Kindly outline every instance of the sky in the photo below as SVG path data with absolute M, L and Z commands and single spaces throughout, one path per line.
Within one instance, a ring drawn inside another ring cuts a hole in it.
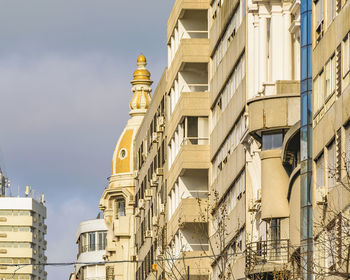
M 80 222 L 87 219 L 95 219 L 98 213 L 98 203 L 111 171 L 111 163 L 113 151 L 118 138 L 129 116 L 128 104 L 131 97 L 130 83 L 138 55 L 142 53 L 147 57 L 148 65 L 155 87 L 166 64 L 166 23 L 173 4 L 173 0 L 135 0 L 131 1 L 109 0 L 11 0 L 1 2 L 0 17 L 0 166 L 11 181 L 11 195 L 18 195 L 18 189 L 23 196 L 26 185 L 32 186 L 36 194 L 45 193 L 48 231 L 46 238 L 48 242 L 47 256 L 49 262 L 67 262 L 76 260 L 75 232 Z M 47 267 L 48 280 L 58 280 L 67 279 L 74 268 L 70 267 Z

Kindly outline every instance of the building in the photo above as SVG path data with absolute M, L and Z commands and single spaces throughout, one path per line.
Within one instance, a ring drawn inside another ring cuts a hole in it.
M 314 276 L 319 279 L 335 279 L 335 277 L 348 277 L 348 269 L 349 257 L 346 253 L 350 248 L 348 223 L 350 215 L 349 211 L 350 197 L 349 189 L 350 159 L 350 89 L 349 84 L 350 78 L 349 71 L 350 67 L 349 42 L 350 24 L 348 20 L 350 15 L 350 7 L 348 2 L 339 0 L 335 1 L 318 0 L 308 4 L 308 10 L 312 10 L 313 20 L 310 35 L 306 37 L 308 46 L 312 51 L 312 72 L 308 72 L 306 77 L 312 84 L 312 94 L 309 94 L 308 120 L 312 138 L 308 143 L 313 145 L 309 155 L 312 178 L 310 186 L 312 193 L 310 207 L 313 212 L 314 264 Z
M 0 278 L 9 279 L 17 279 L 40 280 L 47 279 L 47 275 L 44 266 L 38 265 L 40 263 L 46 263 L 47 258 L 45 257 L 46 243 L 45 236 L 47 228 L 45 224 L 46 214 L 46 208 L 44 205 L 43 197 L 40 201 L 30 197 L 0 197 Z M 20 267 L 12 266 L 7 266 L 7 264 L 18 264 Z
M 113 156 L 112 165 L 112 173 L 109 179 L 109 184 L 102 195 L 99 208 L 103 211 L 105 221 L 107 228 L 107 238 L 105 260 L 110 262 L 117 261 L 128 260 L 132 261 L 136 255 L 135 242 L 135 222 L 134 207 L 136 202 L 135 197 L 135 192 L 137 172 L 134 161 L 135 157 L 134 141 L 138 130 L 149 106 L 151 99 L 150 95 L 152 82 L 150 79 L 150 73 L 146 68 L 147 62 L 145 56 L 141 54 L 137 60 L 137 68 L 133 74 L 133 80 L 131 81 L 133 94 L 129 103 L 130 109 L 130 118 L 116 145 Z M 135 278 L 135 263 L 131 262 L 124 262 L 122 263 L 112 263 L 106 265 L 106 279 L 119 279 L 126 280 Z
M 349 3 L 343 0 L 293 0 L 289 1 L 269 0 L 175 0 L 167 25 L 168 66 L 164 71 L 150 103 L 145 106 L 132 142 L 134 163 L 127 176 L 133 172 L 132 187 L 133 228 L 134 238 L 128 257 L 133 261 L 134 279 L 140 280 L 151 279 L 336 279 L 349 277 L 350 249 L 350 182 L 350 88 L 350 43 Z M 117 188 L 107 190 L 114 194 Z M 105 219 L 109 215 L 106 206 Z
M 106 244 L 107 229 L 105 224 L 104 219 L 96 219 L 94 220 L 89 220 L 81 222 L 78 228 L 76 235 L 76 242 L 78 245 L 78 251 L 77 260 L 78 264 L 75 265 L 75 270 L 74 274 L 73 279 L 86 280 L 106 280 L 106 270 L 104 264 L 83 264 L 86 263 L 93 263 L 104 262 L 103 258 L 105 254 Z
M 152 100 L 135 139 L 136 166 L 138 170 L 136 192 L 136 259 L 145 261 L 137 263 L 136 279 L 183 279 L 184 277 L 192 279 L 208 279 L 210 268 L 209 258 L 198 259 L 198 257 L 209 255 L 208 232 L 208 176 L 210 164 L 209 159 L 209 112 L 208 70 L 209 58 L 208 17 L 209 1 L 175 1 L 174 5 L 169 17 L 167 27 L 168 64 L 153 95 Z

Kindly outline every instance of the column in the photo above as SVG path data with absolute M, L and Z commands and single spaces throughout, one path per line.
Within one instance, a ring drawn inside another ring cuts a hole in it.
M 271 68 L 272 82 L 283 79 L 283 23 L 281 3 L 279 2 L 272 2 L 271 5 L 271 26 L 270 28 L 271 32 L 270 36 L 271 44 L 271 52 L 270 56 L 271 62 Z
M 284 38 L 284 46 L 283 51 L 284 49 L 284 55 L 283 53 L 284 58 L 283 62 L 284 62 L 283 66 L 284 72 L 284 80 L 291 80 L 293 75 L 292 74 L 293 67 L 292 56 L 292 37 L 290 31 L 289 33 L 289 28 L 291 24 L 291 13 L 289 9 L 289 4 L 288 6 L 283 8 L 283 18 Z
M 259 92 L 263 92 L 264 88 L 263 83 L 267 82 L 266 81 L 267 75 L 267 20 L 268 12 L 266 8 L 265 4 L 261 4 L 260 6 L 259 4 L 259 45 L 260 49 L 259 58 L 259 73 L 260 71 L 259 80 Z

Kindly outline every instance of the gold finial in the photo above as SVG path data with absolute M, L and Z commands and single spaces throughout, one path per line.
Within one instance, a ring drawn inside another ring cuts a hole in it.
M 137 70 L 134 71 L 133 75 L 133 79 L 131 82 L 133 85 L 138 84 L 145 84 L 149 85 L 153 83 L 151 82 L 150 77 L 150 73 L 146 68 L 147 62 L 146 57 L 142 54 L 140 54 L 137 60 Z
M 142 54 L 140 54 L 137 60 L 137 64 L 142 63 L 147 63 L 146 57 Z

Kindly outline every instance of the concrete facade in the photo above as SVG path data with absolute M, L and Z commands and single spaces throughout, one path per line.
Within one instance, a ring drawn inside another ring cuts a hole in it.
M 42 266 L 35 264 L 47 262 L 45 254 L 47 243 L 45 239 L 47 228 L 45 224 L 46 214 L 46 208 L 43 203 L 36 200 L 30 197 L 0 197 L 0 278 L 9 279 L 17 279 L 40 280 L 47 279 L 47 274 Z M 16 266 L 6 266 L 6 264 L 25 264 L 18 271 Z

